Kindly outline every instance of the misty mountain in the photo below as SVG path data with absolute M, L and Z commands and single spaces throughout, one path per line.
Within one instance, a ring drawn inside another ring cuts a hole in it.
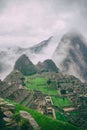
M 59 67 L 61 71 L 70 75 L 73 75 L 79 78 L 83 81 L 86 81 L 87 79 L 87 41 L 85 39 L 80 33 L 76 32 L 70 32 L 66 34 L 62 37 L 62 38 L 53 55 L 53 59 L 58 67 Z
M 24 54 L 28 56 L 31 61 L 35 64 L 38 64 L 36 63 L 40 61 L 42 62 L 47 59 L 51 58 L 52 55 L 54 50 L 55 50 L 57 44 L 56 43 L 53 37 L 52 37 L 48 38 L 48 39 L 41 42 L 36 45 L 32 46 L 33 47 L 24 48 L 20 46 L 14 46 L 8 47 L 8 46 L 0 48 L 0 79 L 2 79 L 6 77 L 6 75 L 8 75 L 13 69 L 14 65 L 16 61 L 20 56 Z M 53 50 L 50 52 L 49 54 L 49 50 Z
M 51 41 L 53 37 L 52 36 L 48 39 L 43 41 L 38 44 L 34 45 L 35 46 L 28 48 L 32 51 L 30 52 L 37 53 L 41 53 L 39 52 L 43 51 L 44 48 L 48 46 Z
M 58 72 L 59 71 L 57 67 L 54 62 L 50 59 L 48 59 L 43 62 L 38 62 L 38 65 L 37 63 L 36 67 L 39 72 Z
M 30 75 L 34 74 L 38 72 L 58 72 L 59 70 L 55 64 L 51 59 L 48 59 L 43 62 L 38 62 L 37 66 L 36 64 L 35 66 L 30 59 L 24 54 L 18 58 L 14 66 L 14 70 L 18 70 L 19 71 L 24 75 Z
M 14 68 L 15 70 L 19 70 L 23 75 L 28 75 L 35 74 L 36 73 L 36 69 L 34 65 L 30 60 L 24 53 L 23 55 L 19 57 L 15 64 Z

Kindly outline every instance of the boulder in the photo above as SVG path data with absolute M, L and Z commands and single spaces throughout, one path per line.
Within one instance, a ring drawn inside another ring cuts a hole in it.
M 40 128 L 36 121 L 34 119 L 29 113 L 24 111 L 20 111 L 20 116 L 25 119 L 27 119 L 33 128 L 35 130 L 40 130 Z

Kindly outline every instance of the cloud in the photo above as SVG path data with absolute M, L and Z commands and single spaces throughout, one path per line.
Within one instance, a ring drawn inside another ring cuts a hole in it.
M 32 46 L 32 45 L 37 43 L 42 40 L 46 39 L 52 35 L 59 35 L 60 33 L 62 34 L 66 31 L 70 29 L 75 28 L 79 29 L 80 31 L 86 35 L 86 30 L 87 22 L 86 24 L 87 16 L 87 8 L 86 10 L 87 5 L 87 1 L 85 0 L 62 0 L 43 0 L 45 1 L 37 0 L 7 0 L 9 1 L 4 0 L 0 0 L 0 45 L 7 45 L 5 44 L 14 45 L 12 44 L 21 45 Z

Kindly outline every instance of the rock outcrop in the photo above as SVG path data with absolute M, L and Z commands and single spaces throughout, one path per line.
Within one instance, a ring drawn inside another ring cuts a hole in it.
M 11 104 L 10 104 L 4 100 L 5 99 L 0 98 L 0 129 L 3 130 L 16 130 L 14 129 L 19 130 L 40 130 L 40 128 L 36 121 L 34 119 L 28 112 L 24 111 L 19 111 L 17 114 L 16 111 L 15 106 Z
M 40 130 L 40 128 L 37 123 L 34 119 L 29 113 L 24 111 L 20 111 L 20 113 L 19 113 L 21 118 L 28 120 L 34 130 Z

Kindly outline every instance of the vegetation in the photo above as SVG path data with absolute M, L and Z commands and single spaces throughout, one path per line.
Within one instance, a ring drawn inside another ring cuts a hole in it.
M 58 98 L 60 97 L 57 98 L 52 96 L 52 99 L 54 106 L 62 107 L 66 107 L 71 106 L 71 103 L 68 98 L 64 97 L 65 98 Z
M 62 130 L 80 130 L 80 129 L 68 123 L 61 121 L 46 117 L 46 116 L 39 113 L 33 110 L 27 108 L 19 105 L 17 104 L 15 104 L 16 112 L 17 113 L 21 110 L 23 110 L 29 112 L 33 117 L 39 125 L 41 128 L 41 130 L 59 130 L 57 129 Z
M 32 116 L 36 121 L 41 128 L 41 130 L 65 130 L 63 129 L 68 130 L 80 130 L 79 128 L 75 127 L 70 124 L 69 124 L 67 120 L 68 120 L 66 116 L 64 116 L 64 112 L 62 115 L 63 109 L 63 107 L 68 107 L 72 106 L 72 105 L 69 99 L 65 97 L 63 98 L 60 93 L 60 96 L 58 93 L 57 87 L 57 83 L 55 79 L 53 80 L 51 79 L 49 75 L 44 75 L 46 76 L 41 75 L 41 78 L 39 74 L 35 74 L 37 75 L 28 76 L 24 78 L 21 78 L 21 80 L 23 79 L 24 82 L 23 82 L 26 87 L 33 93 L 33 91 L 37 90 L 42 92 L 44 94 L 50 95 L 52 99 L 54 107 L 55 110 L 56 118 L 58 120 L 53 119 L 50 117 L 48 117 L 39 113 L 35 111 L 22 106 L 10 101 L 11 100 L 6 100 L 9 102 L 15 105 L 15 112 L 13 117 L 18 124 L 19 124 L 22 129 L 22 130 L 26 129 L 27 130 L 28 126 L 29 128 L 27 120 L 21 120 L 19 115 L 19 111 L 22 110 L 27 112 L 31 114 Z M 21 103 L 22 105 L 25 101 L 25 99 L 21 101 Z M 75 113 L 71 113 L 69 115 L 71 116 Z M 58 83 L 58 85 L 64 84 L 62 83 Z M 71 85 L 71 83 L 66 83 L 69 85 Z M 55 108 L 59 108 L 57 109 L 55 109 Z
M 26 55 L 23 55 L 20 57 L 19 58 L 16 62 L 14 68 L 14 69 L 18 70 L 25 75 L 29 75 L 34 74 L 36 73 L 36 69 L 32 62 L 30 61 Z
M 56 111 L 56 119 L 59 120 L 66 122 L 67 122 L 67 118 L 62 114 L 60 112 Z
M 0 129 L 3 130 L 3 126 L 5 126 L 5 121 L 2 120 L 4 116 L 2 112 L 1 111 L 1 107 L 0 110 Z
M 20 126 L 18 127 L 22 129 L 20 130 L 30 130 L 28 129 L 33 130 L 33 128 L 30 124 L 28 120 L 21 117 L 19 113 L 16 113 L 15 115 L 14 113 L 13 120 L 15 120 L 15 122 Z
M 58 72 L 59 70 L 56 65 L 51 59 L 48 59 L 43 62 L 38 62 L 38 64 L 36 66 L 39 73 L 46 72 Z
M 41 130 L 81 130 L 81 129 L 74 126 L 66 122 L 65 121 L 66 121 L 65 117 L 61 115 L 57 112 L 56 114 L 57 114 L 59 120 L 56 120 L 52 118 L 46 116 L 42 114 L 30 109 L 20 105 L 14 102 L 9 101 L 11 100 L 5 100 L 7 101 L 11 104 L 13 104 L 15 108 L 13 118 L 19 126 L 20 126 L 21 130 L 28 130 L 29 128 L 33 129 L 32 128 L 26 119 L 24 119 L 20 118 L 19 111 L 20 113 L 20 110 L 26 111 L 27 112 L 31 114 L 31 115 L 35 120 L 38 124 L 40 126 Z M 1 128 L 3 129 L 1 130 L 9 130 L 7 129 Z M 61 121 L 62 119 L 63 121 Z
M 46 79 L 38 77 L 33 78 L 27 77 L 26 76 L 26 81 L 25 82 L 26 86 L 30 89 L 28 90 L 36 90 L 40 91 L 45 94 L 52 95 L 57 95 L 58 93 L 56 89 L 55 88 L 51 89 L 50 90 L 50 86 L 48 86 L 47 82 L 46 84 Z

